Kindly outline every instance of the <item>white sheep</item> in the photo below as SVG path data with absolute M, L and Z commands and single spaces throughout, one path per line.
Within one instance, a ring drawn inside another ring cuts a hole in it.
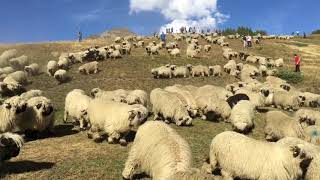
M 109 57 L 115 59 L 123 57 L 122 56 L 120 50 L 116 49 L 117 50 L 114 50 L 110 52 L 109 53 Z
M 220 99 L 225 100 L 229 97 L 232 96 L 232 93 L 226 90 L 225 88 L 217 86 L 211 85 L 207 85 L 197 88 L 195 92 L 194 91 L 194 96 L 195 98 L 203 96 L 215 96 L 219 98 Z
M 24 85 L 27 84 L 28 84 L 28 78 L 27 74 L 23 71 L 15 71 L 15 72 L 8 74 L 6 78 L 2 81 L 5 82 L 12 82 L 10 78 L 11 78 L 20 84 Z
M 307 109 L 299 109 L 299 110 L 295 112 L 295 117 L 302 125 L 304 127 L 312 125 L 320 125 L 320 112 L 315 110 Z
M 57 70 L 54 74 L 54 77 L 59 83 L 60 84 L 68 81 L 69 77 L 66 70 L 62 69 Z
M 16 127 L 17 122 L 25 111 L 27 106 L 27 103 L 18 96 L 14 96 L 4 101 L 2 105 L 0 107 L 0 115 L 1 119 L 0 124 L 0 133 L 7 132 L 12 132 Z
M 112 91 L 106 91 L 102 90 L 99 88 L 95 88 L 91 90 L 91 94 L 94 98 L 98 98 L 109 101 L 113 101 L 126 103 L 126 99 L 128 95 L 128 92 L 126 90 L 120 89 Z
M 19 155 L 21 149 L 24 143 L 24 141 L 22 137 L 20 135 L 7 132 L 7 133 L 0 134 L 0 167 L 1 167 L 3 162 Z
M 193 49 L 188 47 L 186 53 L 187 57 L 194 58 L 198 57 L 197 56 L 200 52 L 200 50 L 198 49 Z
M 20 96 L 23 100 L 27 101 L 32 98 L 34 97 L 43 96 L 43 91 L 39 90 L 35 90 L 33 89 L 31 90 L 30 90 L 26 92 L 21 94 Z
M 291 117 L 280 111 L 268 111 L 266 115 L 266 124 L 264 128 L 264 132 L 267 140 L 272 141 L 276 141 L 285 137 L 289 137 L 304 138 L 304 134 L 303 129 L 300 123 L 296 121 L 293 117 Z
M 134 90 L 129 92 L 126 98 L 126 102 L 130 105 L 136 104 L 140 104 L 146 107 L 147 107 L 149 100 L 149 98 L 147 92 L 146 92 L 142 90 Z
M 192 66 L 191 71 L 192 77 L 200 76 L 205 77 L 203 76 L 208 76 L 210 75 L 209 68 L 207 66 L 199 65 L 195 65 L 197 66 Z
M 151 70 L 151 72 L 154 76 L 156 78 L 167 78 L 171 79 L 173 74 L 173 72 L 172 68 L 169 67 L 171 66 L 162 66 Z
M 303 99 L 302 104 L 303 106 L 316 108 L 316 107 L 320 106 L 320 95 L 318 94 L 307 92 L 303 92 L 299 94 L 300 98 Z
M 163 90 L 159 88 L 152 90 L 150 94 L 150 101 L 153 107 L 153 112 L 155 116 L 154 118 L 155 120 L 159 119 L 163 119 L 164 121 L 168 123 L 171 121 L 175 122 L 175 124 L 179 126 L 184 125 L 191 125 L 192 123 L 192 118 L 189 116 L 187 108 L 187 104 L 183 104 L 183 102 L 173 93 L 168 92 Z
M 128 133 L 134 128 L 136 128 L 145 121 L 145 117 L 140 115 L 147 110 L 145 109 L 141 113 L 141 107 L 133 106 L 126 104 L 117 102 L 109 101 L 105 101 L 101 99 L 94 99 L 89 103 L 88 110 L 88 116 L 90 120 L 91 126 L 90 131 L 87 137 L 92 137 L 96 142 L 102 138 L 100 133 L 106 133 L 108 137 L 108 143 L 114 143 L 120 139 L 120 144 L 124 145 L 127 143 L 125 138 Z
M 281 108 L 285 110 L 292 111 L 297 110 L 299 106 L 299 101 L 298 97 L 289 92 L 285 91 L 277 91 L 270 93 L 268 97 L 271 101 L 273 106 L 278 107 L 276 108 Z
M 175 57 L 180 56 L 180 49 L 179 48 L 175 48 L 170 51 L 168 51 L 171 56 Z
M 6 74 L 6 75 L 14 72 L 15 71 L 11 66 L 7 66 L 7 67 L 0 68 L 0 75 Z
M 216 76 L 221 76 L 222 74 L 222 69 L 220 65 L 216 65 L 214 66 L 209 66 L 209 70 L 211 75 Z
M 58 67 L 58 68 L 66 70 L 68 70 L 70 65 L 71 65 L 71 59 L 70 61 L 69 57 L 67 53 L 62 53 L 59 58 L 57 63 Z
M 252 129 L 254 125 L 253 121 L 254 115 L 254 105 L 249 101 L 244 100 L 239 102 L 232 108 L 230 117 L 230 121 L 236 131 L 243 132 L 247 132 Z
M 273 143 L 256 140 L 235 132 L 227 131 L 214 137 L 210 147 L 210 165 L 204 165 L 204 168 L 209 166 L 210 174 L 215 168 L 220 168 L 222 176 L 226 179 L 232 179 L 235 177 L 239 177 L 243 179 L 251 179 L 266 180 L 268 179 L 287 180 L 297 179 L 303 175 L 303 169 L 301 169 L 300 164 L 303 161 L 312 159 L 310 157 L 305 155 L 298 146 L 294 146 L 290 147 Z
M 181 77 L 186 78 L 190 76 L 190 71 L 192 66 L 188 66 L 188 65 L 186 66 L 182 66 L 174 67 L 173 73 L 172 71 L 173 76 L 177 78 L 177 77 Z
M 11 49 L 4 51 L 0 56 L 0 67 L 4 67 L 8 65 L 9 65 L 9 59 L 15 58 L 17 56 L 18 52 L 16 49 Z
M 249 101 L 251 102 L 254 107 L 254 108 L 263 107 L 265 104 L 265 99 L 260 93 L 251 91 L 249 90 L 245 87 L 246 88 L 242 88 L 236 91 L 235 94 L 245 94 L 249 97 Z
M 212 48 L 211 45 L 205 45 L 204 47 L 204 51 L 207 52 L 209 52 L 211 49 Z
M 267 76 L 267 72 L 268 70 L 266 66 L 264 65 L 260 65 L 259 68 L 260 74 L 263 76 Z
M 47 74 L 50 76 L 54 76 L 54 73 L 58 70 L 58 66 L 57 62 L 52 60 L 53 61 L 49 61 L 47 65 Z
M 68 55 L 68 59 L 70 59 L 72 63 L 83 63 L 83 60 L 86 55 L 86 52 L 84 51 L 80 51 L 82 52 L 70 53 Z
M 26 91 L 24 87 L 20 84 L 11 78 L 8 79 L 11 79 L 10 82 L 0 82 L 0 93 L 3 97 L 6 96 L 10 96 L 8 97 L 12 96 L 19 95 L 24 92 Z
M 79 89 L 75 89 L 68 93 L 65 100 L 64 117 L 63 121 L 66 123 L 68 122 L 68 118 L 72 118 L 72 122 L 79 122 L 80 126 L 80 130 L 84 130 L 86 126 L 87 128 L 88 126 L 89 120 L 87 112 L 89 104 L 89 103 L 91 99 L 90 97 L 86 95 L 84 91 Z
M 280 59 L 275 60 L 275 66 L 278 67 L 282 67 L 284 65 L 284 61 L 283 58 L 278 58 Z
M 33 75 L 38 75 L 40 70 L 40 68 L 38 64 L 37 63 L 33 63 L 29 65 L 24 67 L 24 71 L 28 73 L 30 75 L 35 76 Z
M 20 56 L 15 58 L 10 59 L 9 62 L 10 66 L 11 66 L 15 69 L 19 70 L 23 70 L 25 66 L 27 66 L 29 64 L 28 57 L 25 55 Z
M 96 61 L 95 61 L 81 65 L 78 69 L 80 73 L 89 75 L 90 74 L 94 74 L 98 73 L 99 69 L 98 68 L 98 64 L 100 64 Z
M 231 61 L 227 61 L 229 62 L 223 66 L 225 67 L 223 67 L 225 72 L 229 74 L 234 71 L 237 70 L 237 65 L 235 61 L 233 60 L 229 60 Z

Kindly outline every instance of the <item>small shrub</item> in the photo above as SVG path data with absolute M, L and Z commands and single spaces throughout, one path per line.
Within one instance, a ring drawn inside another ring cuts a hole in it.
M 300 73 L 295 72 L 287 70 L 282 70 L 278 72 L 276 76 L 288 82 L 289 83 L 296 84 L 302 82 L 304 79 L 303 75 Z

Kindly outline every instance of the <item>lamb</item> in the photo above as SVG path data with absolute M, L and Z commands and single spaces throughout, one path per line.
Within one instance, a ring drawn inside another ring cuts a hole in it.
M 173 49 L 168 53 L 172 56 L 175 57 L 180 56 L 180 52 L 179 48 L 175 48 Z
M 27 74 L 34 76 L 39 74 L 40 68 L 38 64 L 37 63 L 33 63 L 29 65 L 24 67 L 24 71 L 28 73 Z
M 62 69 L 57 70 L 54 74 L 54 78 L 58 81 L 59 84 L 67 82 L 70 78 L 69 77 L 66 70 Z
M 10 66 L 14 68 L 15 69 L 19 70 L 23 70 L 25 66 L 27 66 L 29 62 L 28 59 L 29 58 L 25 55 L 22 55 L 22 56 L 15 58 L 10 59 L 9 62 Z
M 108 137 L 108 143 L 114 143 L 120 140 L 120 144 L 125 145 L 127 144 L 125 137 L 133 128 L 136 128 L 145 121 L 145 117 L 141 115 L 143 112 L 147 111 L 146 108 L 141 112 L 142 107 L 133 106 L 126 104 L 117 102 L 109 101 L 105 101 L 101 99 L 94 99 L 89 103 L 88 110 L 88 116 L 90 120 L 91 127 L 87 137 L 92 138 L 97 142 L 102 139 L 101 135 L 99 131 L 102 131 L 102 133 L 106 133 Z
M 21 149 L 24 143 L 24 141 L 22 137 L 20 135 L 7 132 L 7 133 L 0 134 L 0 167 L 1 167 L 3 162 L 19 155 Z
M 154 118 L 155 120 L 160 119 L 161 116 L 163 118 L 165 122 L 169 123 L 171 119 L 171 121 L 175 122 L 175 124 L 179 126 L 183 125 L 187 125 L 187 126 L 192 124 L 192 119 L 189 115 L 187 109 L 187 105 L 182 102 L 175 94 L 165 91 L 161 89 L 157 88 L 157 89 L 152 90 L 150 94 L 150 101 L 153 106 L 153 112 L 155 116 Z
M 283 58 L 278 58 L 280 59 L 275 60 L 275 66 L 278 67 L 283 67 L 284 63 L 284 62 Z
M 43 96 L 43 91 L 39 90 L 30 90 L 26 92 L 21 94 L 20 96 L 23 100 L 27 101 L 32 98 L 35 97 Z
M 233 108 L 232 108 L 230 117 L 230 121 L 236 131 L 241 132 L 246 132 L 250 131 L 253 127 L 254 125 L 253 121 L 254 115 L 254 105 L 249 101 L 246 100 L 238 102 Z
M 140 104 L 146 107 L 147 107 L 149 100 L 149 98 L 147 92 L 146 92 L 142 90 L 134 90 L 130 92 L 129 92 L 126 98 L 126 101 L 129 105 Z
M 0 67 L 4 67 L 8 65 L 9 65 L 9 59 L 15 58 L 17 55 L 18 51 L 15 49 L 11 49 L 4 51 L 0 56 Z
M 299 109 L 295 114 L 295 118 L 301 123 L 303 127 L 305 127 L 313 125 L 320 125 L 320 112 L 318 111 L 307 109 Z
M 206 66 L 200 65 L 195 65 L 197 66 L 193 66 L 191 69 L 192 78 L 193 77 L 200 76 L 205 77 L 203 76 L 208 76 L 210 75 L 209 70 L 210 69 Z
M 54 76 L 54 73 L 58 70 L 58 66 L 57 62 L 52 60 L 53 61 L 49 61 L 47 65 L 47 74 L 50 76 Z
M 120 89 L 113 91 L 104 91 L 99 88 L 95 88 L 91 90 L 91 95 L 95 98 L 99 98 L 108 101 L 113 101 L 118 102 L 127 103 L 126 99 L 128 95 L 128 92 L 126 90 Z
M 80 126 L 80 130 L 85 130 L 86 127 L 88 127 L 89 120 L 87 110 L 91 99 L 90 97 L 86 95 L 84 91 L 79 89 L 75 89 L 70 92 L 67 95 L 65 100 L 64 117 L 63 121 L 66 123 L 68 122 L 68 118 L 70 118 L 74 121 L 71 122 L 79 122 Z
M 62 53 L 59 58 L 58 63 L 57 61 L 58 68 L 66 70 L 68 70 L 70 65 L 71 65 L 71 62 L 69 58 L 68 54 L 64 53 Z
M 54 109 L 50 99 L 45 98 L 47 97 L 40 96 L 36 97 L 34 97 L 29 99 L 27 102 L 27 107 L 25 112 L 23 112 L 22 117 L 18 120 L 17 125 L 18 129 L 22 132 L 25 132 L 26 136 L 34 139 L 34 135 L 38 135 L 38 133 L 46 133 L 50 134 L 53 133 L 54 123 L 55 122 L 54 115 Z
M 304 129 L 304 132 L 306 141 L 316 145 L 320 145 L 320 126 L 313 125 L 315 126 L 309 126 Z
M 264 128 L 264 132 L 267 140 L 272 141 L 276 141 L 285 137 L 289 137 L 304 138 L 304 133 L 301 124 L 294 119 L 294 118 L 287 115 L 280 111 L 268 111 L 266 115 L 266 124 Z
M 162 122 L 150 121 L 139 127 L 136 137 L 130 150 L 129 155 L 122 173 L 123 179 L 132 179 L 136 174 L 145 173 L 155 179 L 164 180 L 169 179 L 176 180 L 181 179 L 185 180 L 198 179 L 210 179 L 198 172 L 194 171 L 191 167 L 192 162 L 191 157 L 191 151 L 188 144 L 174 129 Z
M 214 66 L 209 66 L 209 70 L 211 75 L 216 76 L 221 76 L 222 74 L 222 69 L 220 65 L 216 65 Z
M 98 64 L 100 64 L 96 61 L 95 61 L 88 63 L 84 64 L 78 68 L 78 69 L 80 73 L 89 75 L 90 74 L 94 74 L 98 73 L 99 69 L 98 68 Z
M 290 146 L 290 147 L 274 143 L 259 141 L 235 132 L 226 131 L 214 137 L 210 147 L 210 165 L 205 164 L 204 167 L 209 167 L 210 171 L 220 167 L 222 176 L 226 179 L 233 179 L 234 177 L 238 177 L 242 179 L 255 179 L 262 180 L 269 179 L 288 180 L 297 179 L 303 175 L 303 170 L 300 166 L 301 163 L 313 159 L 301 151 L 300 146 Z
M 14 72 L 10 74 L 8 74 L 8 76 L 2 81 L 6 83 L 7 82 L 12 82 L 12 80 L 13 80 L 20 84 L 24 85 L 28 84 L 28 79 L 27 74 L 23 71 L 18 71 Z
M 172 73 L 173 75 L 173 77 L 181 77 L 186 78 L 190 76 L 190 72 L 192 68 L 192 66 L 190 65 L 186 65 L 188 66 L 179 66 L 174 68 Z
M 19 118 L 22 116 L 23 112 L 25 112 L 27 105 L 28 104 L 24 101 L 18 96 L 14 96 L 4 101 L 2 105 L 0 107 L 0 115 L 1 119 L 0 124 L 0 133 L 8 132 L 12 132 L 16 127 L 16 124 Z

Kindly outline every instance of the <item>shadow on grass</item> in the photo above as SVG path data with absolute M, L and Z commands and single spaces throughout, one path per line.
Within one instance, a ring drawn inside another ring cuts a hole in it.
M 3 167 L 0 173 L 0 178 L 2 178 L 10 174 L 18 174 L 28 172 L 34 172 L 52 168 L 55 164 L 56 163 L 46 162 L 42 162 L 24 161 L 18 161 L 16 162 L 7 162 L 3 164 Z
M 62 137 L 72 135 L 79 133 L 79 131 L 75 130 L 74 131 L 74 126 L 69 124 L 63 124 L 61 125 L 56 125 L 54 129 L 54 133 L 53 137 Z

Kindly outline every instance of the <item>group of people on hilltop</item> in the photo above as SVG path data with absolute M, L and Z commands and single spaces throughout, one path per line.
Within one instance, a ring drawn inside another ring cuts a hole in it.
M 243 46 L 246 47 L 252 47 L 252 36 L 248 35 L 247 36 L 243 36 L 242 38 L 243 42 Z

